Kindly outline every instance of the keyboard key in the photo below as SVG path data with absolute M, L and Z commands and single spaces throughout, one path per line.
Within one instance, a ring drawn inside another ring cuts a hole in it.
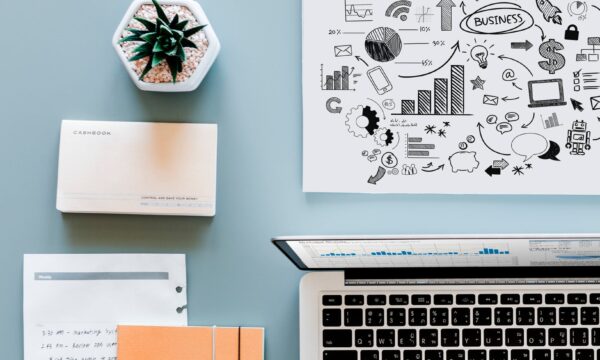
M 386 350 L 382 351 L 382 360 L 400 360 L 400 351 L 396 350 Z
M 479 329 L 464 329 L 462 332 L 462 345 L 465 347 L 477 347 L 481 346 L 481 330 Z
M 546 342 L 545 329 L 535 328 L 537 329 L 531 329 L 531 328 L 527 330 L 527 345 L 530 346 L 545 346 Z
M 594 360 L 594 351 L 590 349 L 577 349 L 575 352 L 575 360 Z
M 409 301 L 409 299 L 408 295 L 390 295 L 389 300 L 390 305 L 397 306 L 404 305 L 408 305 Z
M 532 360 L 550 360 L 551 358 L 551 350 L 533 350 L 532 353 Z
M 538 325 L 555 325 L 556 323 L 556 309 L 554 308 L 538 308 Z
M 489 360 L 508 360 L 508 351 L 506 350 L 490 350 L 489 353 Z
M 444 358 L 443 353 L 444 355 L 444 352 L 440 350 L 426 350 L 425 353 L 425 360 L 443 360 Z
M 441 332 L 441 345 L 444 347 L 458 347 L 460 344 L 460 337 L 459 330 L 457 329 L 442 329 Z
M 434 295 L 434 304 L 437 305 L 452 305 L 453 303 L 453 296 L 451 295 Z
M 599 308 L 597 307 L 585 307 L 581 308 L 581 325 L 598 325 L 600 320 L 599 315 Z
M 501 304 L 512 305 L 516 305 L 520 304 L 520 295 L 518 294 L 502 294 L 501 297 Z
M 363 325 L 363 313 L 362 309 L 344 309 L 344 325 L 350 327 L 358 327 Z
M 323 347 L 337 347 L 335 348 L 352 347 L 352 330 L 323 330 Z
M 593 304 L 600 304 L 600 293 L 590 294 L 590 303 Z
M 516 313 L 516 324 L 522 326 L 530 326 L 535 324 L 535 309 L 533 308 L 517 308 Z
M 449 310 L 446 308 L 434 308 L 430 309 L 430 325 L 433 326 L 447 326 L 449 323 Z
M 358 355 L 357 351 L 353 350 L 349 350 L 337 351 L 330 350 L 328 351 L 324 351 L 323 354 L 323 360 L 358 360 Z
M 592 329 L 592 345 L 595 346 L 600 346 L 600 328 L 596 328 Z M 599 358 L 600 360 L 600 357 Z
M 386 296 L 384 295 L 368 295 L 367 298 L 367 305 L 375 306 L 379 306 L 386 305 Z
M 383 326 L 385 320 L 384 309 L 366 309 L 365 312 L 365 322 L 366 326 Z
M 554 360 L 573 360 L 573 355 L 572 350 L 568 349 L 556 349 L 558 350 L 554 350 Z
M 346 295 L 345 298 L 345 305 L 350 306 L 359 306 L 364 305 L 364 296 L 362 295 Z
M 416 347 L 417 345 L 417 335 L 416 330 L 408 329 L 401 329 L 403 330 L 398 330 L 398 347 Z
M 412 295 L 411 300 L 412 305 L 429 305 L 431 302 L 431 296 L 429 295 Z
M 567 344 L 567 329 L 565 328 L 554 328 L 548 330 L 548 345 L 551 346 L 566 346 Z
M 478 303 L 481 305 L 494 305 L 498 303 L 498 296 L 495 294 L 480 294 L 478 297 Z
M 411 308 L 408 315 L 409 319 L 409 324 L 412 326 L 426 326 L 427 324 L 427 309 L 423 308 Z
M 564 307 L 559 309 L 559 324 L 562 325 L 577 325 L 578 321 L 578 309 L 574 307 Z
M 451 312 L 452 318 L 452 325 L 457 326 L 466 326 L 470 325 L 470 314 L 471 310 L 468 308 L 453 308 Z
M 420 350 L 404 350 L 404 360 L 422 360 L 422 351 Z
M 567 303 L 570 304 L 586 304 L 587 302 L 587 295 L 583 293 L 578 293 L 576 294 L 568 294 L 567 299 Z
M 541 294 L 524 294 L 523 297 L 523 304 L 542 304 L 542 302 L 543 298 Z
M 381 330 L 377 330 L 377 343 L 376 343 L 378 347 L 394 347 L 395 345 L 395 330 L 383 329 L 379 329 Z
M 529 350 L 512 350 L 511 353 L 511 360 L 529 360 L 530 358 L 530 354 Z
M 463 350 L 448 350 L 446 353 L 446 360 L 465 360 L 465 351 Z
M 564 294 L 546 294 L 545 299 L 546 304 L 564 304 L 565 302 L 565 298 Z
M 375 350 L 365 350 L 361 351 L 361 360 L 378 360 L 380 359 L 379 355 L 379 351 Z
M 361 329 L 355 331 L 355 346 L 358 347 L 373 347 L 374 343 L 374 335 L 373 330 L 367 330 Z
M 326 327 L 336 327 L 341 326 L 342 320 L 341 310 L 339 309 L 329 309 L 325 308 L 327 309 L 323 309 L 322 313 L 323 319 L 322 317 L 323 326 Z
M 420 346 L 423 347 L 437 347 L 438 345 L 438 331 L 435 329 L 423 329 L 419 331 Z
M 323 306 L 338 306 L 342 305 L 342 296 L 340 295 L 327 295 L 323 296 L 322 301 Z
M 469 350 L 468 353 L 468 360 L 486 360 L 486 350 Z
M 508 326 L 513 324 L 513 309 L 504 307 L 504 308 L 500 307 L 495 309 L 495 325 L 500 326 Z
M 570 345 L 573 346 L 587 346 L 589 343 L 589 332 L 587 328 L 572 328 L 570 331 L 570 340 L 571 338 Z
M 502 329 L 485 329 L 484 332 L 484 346 L 489 347 L 498 347 L 503 345 L 503 333 Z
M 491 308 L 474 308 L 473 311 L 473 324 L 479 326 L 487 326 L 492 325 L 492 312 Z
M 387 325 L 393 327 L 398 326 L 402 326 L 406 325 L 406 310 L 403 308 L 389 308 L 387 311 Z
M 475 299 L 476 299 L 475 295 L 471 294 L 458 294 L 460 295 L 456 295 L 456 304 L 459 305 L 471 305 L 475 304 Z
M 517 347 L 524 346 L 524 342 L 525 334 L 523 329 L 511 328 L 513 329 L 506 329 L 505 333 L 506 337 L 506 346 L 515 347 Z

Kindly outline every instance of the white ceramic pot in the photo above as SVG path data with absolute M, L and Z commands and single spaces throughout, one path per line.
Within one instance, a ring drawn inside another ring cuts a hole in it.
M 159 0 L 159 5 L 178 5 L 187 7 L 201 25 L 208 25 L 203 30 L 209 43 L 206 53 L 191 77 L 184 81 L 173 83 L 150 83 L 140 80 L 127 56 L 121 47 L 119 42 L 125 29 L 129 24 L 134 15 L 142 5 L 152 5 L 151 0 L 134 0 L 127 11 L 115 32 L 112 41 L 115 49 L 125 68 L 138 88 L 145 91 L 164 92 L 188 92 L 197 89 L 216 59 L 220 51 L 221 46 L 216 34 L 211 26 L 207 17 L 201 6 L 195 0 Z

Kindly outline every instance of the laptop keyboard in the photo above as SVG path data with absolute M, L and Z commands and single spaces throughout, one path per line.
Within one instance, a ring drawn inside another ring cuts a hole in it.
M 600 360 L 600 293 L 480 293 L 460 293 L 418 294 L 413 295 L 384 293 L 378 294 L 323 294 L 321 313 L 321 347 L 323 360 Z

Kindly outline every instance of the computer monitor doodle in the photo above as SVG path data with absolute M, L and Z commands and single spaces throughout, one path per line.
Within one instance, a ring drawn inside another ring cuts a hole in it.
M 563 106 L 567 104 L 564 100 L 564 88 L 562 79 L 550 79 L 546 80 L 537 80 L 528 82 L 530 101 L 530 108 L 540 107 Z

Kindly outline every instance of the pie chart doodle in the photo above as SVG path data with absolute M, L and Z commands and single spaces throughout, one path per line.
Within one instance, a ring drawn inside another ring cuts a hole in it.
M 402 42 L 398 33 L 391 28 L 381 27 L 373 30 L 366 36 L 365 47 L 367 52 L 372 59 L 379 62 L 388 62 L 394 60 L 400 53 L 402 49 Z

